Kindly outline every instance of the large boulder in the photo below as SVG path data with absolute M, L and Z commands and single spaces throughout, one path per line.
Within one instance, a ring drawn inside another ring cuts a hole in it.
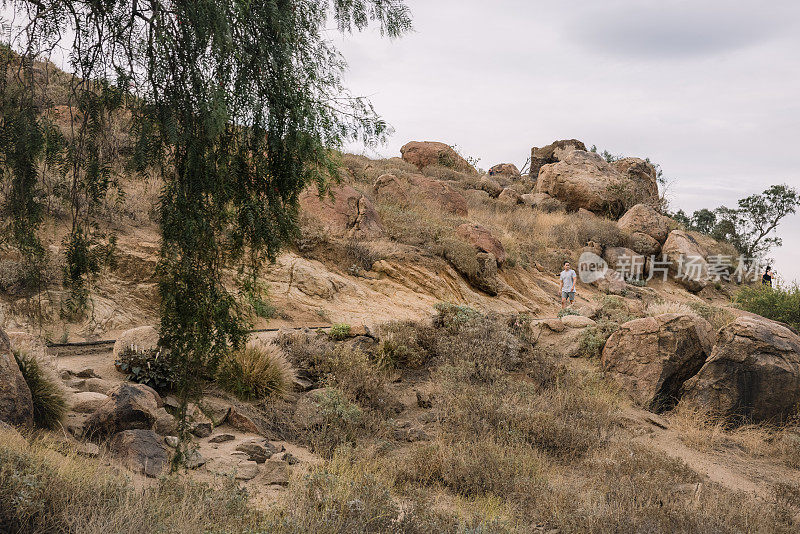
M 159 407 L 158 395 L 151 388 L 138 384 L 123 383 L 110 391 L 107 399 L 99 405 L 85 422 L 85 428 L 88 433 L 102 436 L 115 434 L 122 431 L 129 430 L 144 429 L 148 430 L 152 428 L 157 418 L 157 411 Z
M 457 235 L 474 246 L 479 251 L 493 254 L 497 262 L 499 267 L 506 261 L 506 253 L 502 244 L 491 232 L 490 230 L 479 224 L 463 224 L 456 228 Z
M 620 218 L 617 224 L 619 228 L 630 233 L 643 233 L 655 239 L 659 244 L 663 244 L 669 235 L 670 230 L 669 219 L 659 213 L 651 206 L 639 203 L 633 206 Z
M 307 189 L 300 195 L 299 201 L 302 211 L 309 216 L 318 220 L 330 235 L 341 237 L 372 238 L 380 237 L 384 233 L 384 228 L 379 216 L 372 203 L 368 198 L 347 184 L 336 184 L 331 187 L 329 193 L 320 197 L 318 189 L 311 187 Z
M 654 204 L 658 202 L 657 194 L 652 196 L 650 191 L 641 187 L 637 181 L 628 174 L 624 174 L 613 167 L 598 154 L 579 150 L 572 150 L 556 163 L 544 165 L 540 170 L 535 189 L 535 193 L 546 193 L 563 202 L 569 209 L 576 210 L 581 208 L 598 213 L 620 214 L 627 204 L 638 198 L 646 204 Z
M 669 264 L 669 271 L 673 278 L 691 292 L 699 292 L 709 284 L 709 273 L 705 250 L 691 234 L 681 230 L 673 230 L 669 235 L 662 248 L 662 255 Z
M 0 328 L 0 421 L 13 425 L 33 425 L 33 406 L 31 393 L 18 366 L 13 353 L 9 339 L 5 332 Z
M 169 461 L 169 456 L 166 449 L 162 444 L 161 438 L 152 430 L 137 429 L 135 430 L 126 430 L 115 434 L 109 442 L 109 449 L 113 457 L 120 461 L 127 467 L 137 473 L 152 477 L 158 477 L 165 469 Z
M 537 177 L 542 166 L 560 161 L 566 154 L 574 150 L 587 151 L 586 147 L 583 142 L 574 139 L 568 140 L 559 140 L 540 148 L 534 146 L 531 150 L 530 177 L 535 180 Z
M 155 326 L 143 326 L 124 331 L 117 339 L 114 344 L 113 353 L 115 360 L 119 358 L 123 351 L 129 348 L 139 351 L 149 350 L 158 348 L 159 334 Z
M 657 172 L 654 166 L 648 161 L 633 157 L 626 157 L 611 163 L 611 167 L 627 178 L 629 182 L 632 186 L 630 192 L 635 196 L 642 199 L 645 204 L 656 208 L 659 204 L 659 196 L 657 176 Z
M 655 239 L 649 235 L 639 232 L 634 232 L 630 238 L 630 248 L 637 253 L 642 255 L 648 258 L 658 254 L 661 249 L 661 244 Z
M 519 192 L 514 189 L 509 187 L 510 188 L 504 188 L 502 192 L 498 195 L 497 200 L 501 202 L 509 205 L 513 205 L 520 204 L 524 203 Z
M 503 176 L 512 180 L 520 179 L 521 175 L 519 169 L 515 165 L 511 163 L 502 163 L 493 166 L 489 170 L 489 174 L 492 176 Z
M 633 250 L 623 247 L 607 247 L 603 254 L 603 258 L 607 263 L 609 267 L 619 273 L 623 280 L 636 279 L 641 279 L 645 274 L 645 266 L 646 258 Z
M 800 404 L 800 336 L 781 324 L 759 317 L 742 316 L 719 331 L 713 351 L 697 374 L 684 385 L 684 398 L 691 403 L 736 422 L 784 421 L 795 414 Z
M 480 180 L 478 186 L 479 188 L 487 193 L 492 197 L 496 198 L 501 194 L 504 189 L 502 185 L 498 181 L 491 177 L 487 176 L 483 176 Z
M 634 320 L 623 324 L 608 340 L 602 352 L 601 364 L 604 370 L 627 390 L 636 402 L 649 409 L 659 411 L 671 408 L 676 403 L 685 381 L 696 374 L 712 351 L 713 343 L 713 329 L 705 319 L 693 314 L 665 314 Z
M 416 166 L 421 169 L 430 165 L 439 165 L 451 168 L 461 172 L 476 172 L 474 168 L 460 155 L 449 145 L 439 142 L 423 141 L 425 142 L 413 141 L 401 146 L 401 154 L 403 160 Z

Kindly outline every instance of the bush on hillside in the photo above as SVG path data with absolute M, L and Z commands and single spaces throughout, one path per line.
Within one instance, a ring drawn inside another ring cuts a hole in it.
M 788 286 L 771 287 L 762 285 L 754 286 L 743 286 L 736 295 L 735 302 L 740 308 L 773 320 L 785 323 L 800 331 L 800 286 L 796 283 Z
M 134 347 L 126 347 L 115 362 L 116 369 L 125 375 L 126 380 L 146 385 L 160 392 L 169 391 L 175 387 L 178 371 L 177 367 L 178 363 L 171 353 L 157 348 L 153 349 L 138 349 Z
M 290 365 L 280 348 L 274 345 L 260 344 L 252 344 L 239 351 L 233 352 L 221 360 L 217 373 L 217 381 L 222 388 L 244 401 L 264 399 L 268 397 L 281 397 L 285 395 L 291 390 L 293 381 L 293 373 Z
M 53 429 L 58 427 L 66 411 L 67 407 L 64 393 L 56 377 L 51 373 L 34 357 L 23 352 L 15 351 L 14 356 L 25 381 L 31 393 L 33 404 L 33 414 L 34 424 L 39 428 Z

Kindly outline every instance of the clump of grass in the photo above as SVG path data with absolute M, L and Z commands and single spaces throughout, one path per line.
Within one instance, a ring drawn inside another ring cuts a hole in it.
M 689 306 L 683 303 L 671 301 L 664 301 L 660 302 L 655 302 L 648 305 L 646 311 L 648 316 L 654 316 L 666 314 L 696 314 L 696 312 Z
M 350 337 L 351 327 L 349 324 L 341 323 L 336 324 L 332 325 L 328 333 L 331 339 L 339 341 L 346 339 Z
M 62 420 L 67 408 L 64 392 L 60 386 L 57 378 L 34 357 L 24 352 L 14 351 L 14 356 L 25 381 L 30 390 L 33 402 L 33 415 L 34 423 L 37 427 L 49 429 L 57 428 Z
M 233 353 L 222 359 L 217 372 L 217 381 L 221 387 L 243 400 L 260 400 L 269 397 L 281 397 L 287 394 L 292 388 L 293 372 L 289 363 L 279 347 L 271 344 L 260 344 L 250 344 L 243 349 Z
M 378 358 L 381 363 L 389 368 L 407 368 L 418 369 L 430 361 L 429 347 L 433 328 L 411 321 L 391 322 L 381 327 L 379 331 L 380 344 L 378 348 Z
M 701 302 L 691 302 L 687 304 L 695 313 L 708 321 L 716 331 L 726 326 L 735 320 L 735 315 L 726 308 L 703 303 Z
M 736 295 L 735 302 L 740 308 L 773 320 L 785 323 L 796 329 L 800 330 L 800 286 L 795 283 L 791 285 L 771 287 L 762 285 L 750 286 L 743 286 Z

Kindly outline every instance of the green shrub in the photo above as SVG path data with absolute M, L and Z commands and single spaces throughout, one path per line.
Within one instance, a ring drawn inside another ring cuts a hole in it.
M 250 345 L 239 351 L 230 354 L 221 360 L 217 373 L 217 381 L 220 386 L 242 400 L 259 400 L 269 397 L 282 397 L 291 390 L 293 379 L 292 368 L 278 346 L 272 345 L 261 344 Z
M 743 286 L 735 297 L 735 302 L 740 308 L 760 315 L 772 320 L 783 322 L 796 329 L 800 329 L 800 286 L 796 283 L 785 287 L 778 286 L 774 288 L 767 286 Z
M 481 314 L 471 307 L 464 305 L 457 305 L 446 302 L 441 302 L 434 305 L 436 313 L 434 320 L 434 326 L 448 328 L 457 328 L 480 318 Z
M 170 352 L 159 349 L 149 349 L 139 350 L 132 347 L 126 347 L 115 362 L 116 369 L 125 375 L 126 380 L 146 385 L 158 391 L 169 391 L 174 388 L 178 371 L 176 358 L 172 356 Z
M 619 328 L 619 324 L 615 322 L 607 320 L 599 320 L 597 325 L 585 329 L 579 341 L 578 356 L 591 359 L 600 357 L 603 349 L 609 337 Z
M 38 427 L 50 429 L 57 428 L 65 413 L 67 407 L 63 391 L 59 386 L 56 378 L 48 373 L 36 358 L 24 353 L 15 351 L 14 356 L 26 383 L 31 393 L 33 404 L 33 414 L 34 424 Z
M 336 324 L 332 325 L 329 332 L 329 336 L 334 340 L 342 340 L 347 339 L 350 335 L 351 331 L 351 327 L 349 324 L 341 323 Z
M 580 315 L 580 313 L 571 308 L 567 308 L 560 310 L 557 315 L 559 318 L 570 315 Z

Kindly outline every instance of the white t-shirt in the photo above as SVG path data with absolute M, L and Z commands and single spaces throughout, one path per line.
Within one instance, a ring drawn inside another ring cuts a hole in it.
M 562 291 L 567 292 L 571 292 L 575 291 L 575 283 L 577 275 L 574 270 L 570 269 L 569 271 L 565 270 L 561 272 L 560 277 L 563 284 Z

